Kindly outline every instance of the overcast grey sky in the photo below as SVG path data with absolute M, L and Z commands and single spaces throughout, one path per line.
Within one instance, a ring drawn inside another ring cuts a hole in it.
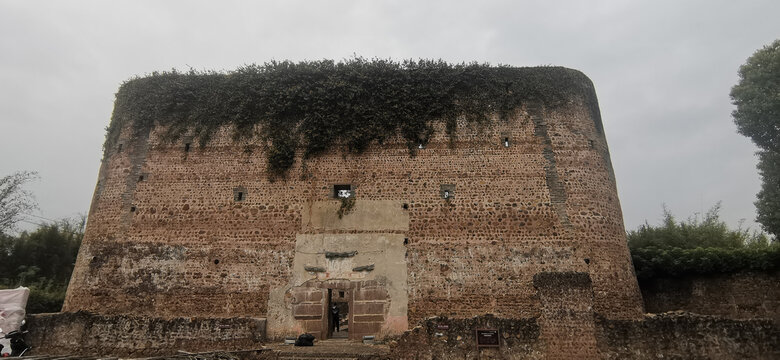
M 655 224 L 661 217 L 661 203 L 681 217 L 703 211 L 722 200 L 722 218 L 735 227 L 742 218 L 747 226 L 757 228 L 753 203 L 760 184 L 752 142 L 735 132 L 728 93 L 737 80 L 737 69 L 754 51 L 780 37 L 780 1 L 393 1 L 18 1 L 0 0 L 0 176 L 21 170 L 37 170 L 42 178 L 30 186 L 40 205 L 39 217 L 60 218 L 87 212 L 97 178 L 104 135 L 112 111 L 114 94 L 121 82 L 133 76 L 170 68 L 230 70 L 244 64 L 275 60 L 341 59 L 353 56 L 392 58 L 439 58 L 452 62 L 473 61 L 508 64 L 515 66 L 558 65 L 581 70 L 594 81 L 598 94 L 627 228 L 633 229 L 646 220 Z

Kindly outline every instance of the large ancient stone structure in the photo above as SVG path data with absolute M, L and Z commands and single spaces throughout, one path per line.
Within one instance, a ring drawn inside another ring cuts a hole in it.
M 235 139 L 232 126 L 220 126 L 202 148 L 187 134 L 171 142 L 163 137 L 165 126 L 155 125 L 139 133 L 131 123 L 123 123 L 116 141 L 107 143 L 84 239 L 67 294 L 64 311 L 86 310 L 97 314 L 163 317 L 266 318 L 269 338 L 309 332 L 320 338 L 330 337 L 328 309 L 337 304 L 347 316 L 349 337 L 398 335 L 432 316 L 467 318 L 491 313 L 499 318 L 538 319 L 540 337 L 560 353 L 588 355 L 597 352 L 594 313 L 608 320 L 631 320 L 643 317 L 642 301 L 630 260 L 609 152 L 592 87 L 554 106 L 527 98 L 502 121 L 494 114 L 485 126 L 475 126 L 460 117 L 453 133 L 446 131 L 444 122 L 433 122 L 434 134 L 410 156 L 405 140 L 396 134 L 355 154 L 333 148 L 303 161 L 300 151 L 285 178 L 269 176 L 264 142 L 252 138 Z M 582 76 L 572 70 L 559 68 L 554 71 Z

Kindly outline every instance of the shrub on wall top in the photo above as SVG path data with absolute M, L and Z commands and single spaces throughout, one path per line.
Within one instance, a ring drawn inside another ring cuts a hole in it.
M 694 217 L 687 220 L 678 221 L 668 210 L 664 209 L 664 217 L 661 225 L 657 226 L 646 224 L 628 233 L 628 241 L 636 274 L 639 279 L 647 279 L 655 277 L 677 277 L 689 275 L 702 275 L 720 273 L 733 273 L 743 271 L 772 271 L 780 268 L 780 243 L 770 240 L 765 234 L 756 232 L 752 233 L 744 229 L 731 230 L 719 217 L 720 203 L 713 207 L 700 219 Z

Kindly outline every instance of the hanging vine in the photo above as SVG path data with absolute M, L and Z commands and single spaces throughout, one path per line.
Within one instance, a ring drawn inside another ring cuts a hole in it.
M 531 100 L 553 107 L 563 104 L 575 96 L 584 97 L 596 121 L 601 123 L 591 81 L 579 71 L 558 67 L 518 68 L 475 63 L 457 64 L 428 60 L 395 62 L 391 60 L 355 58 L 339 62 L 327 60 L 297 62 L 284 61 L 245 66 L 226 73 L 189 71 L 185 73 L 177 71 L 160 72 L 127 81 L 119 89 L 104 149 L 110 149 L 118 140 L 120 129 L 128 123 L 137 134 L 157 126 L 164 127 L 163 141 L 175 141 L 190 131 L 203 147 L 219 127 L 233 125 L 235 138 L 258 137 L 265 146 L 269 175 L 283 175 L 294 164 L 296 152 L 300 150 L 306 159 L 336 146 L 358 154 L 373 142 L 380 143 L 398 133 L 404 138 L 412 155 L 418 144 L 426 144 L 432 134 L 434 121 L 444 121 L 449 135 L 454 136 L 456 118 L 463 115 L 470 123 L 485 124 L 494 113 L 505 120 L 512 110 Z

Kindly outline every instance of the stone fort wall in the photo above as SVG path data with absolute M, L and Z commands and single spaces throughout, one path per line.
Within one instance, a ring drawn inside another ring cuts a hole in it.
M 87 358 L 91 356 L 120 356 L 124 358 L 144 358 L 152 356 L 181 354 L 179 350 L 190 352 L 203 352 L 219 350 L 232 350 L 255 349 L 265 340 L 265 320 L 249 318 L 177 318 L 163 319 L 129 315 L 98 315 L 82 311 L 71 313 L 34 314 L 27 316 L 29 332 L 24 339 L 32 347 L 35 355 L 50 354 L 60 358 L 67 354 L 73 354 L 81 358 Z
M 609 320 L 596 316 L 590 342 L 594 345 L 581 347 L 571 347 L 571 343 L 582 342 L 577 335 L 569 337 L 568 350 L 558 347 L 563 341 L 548 341 L 539 331 L 543 326 L 537 318 L 505 319 L 488 316 L 483 316 L 467 319 L 428 318 L 419 326 L 403 335 L 391 345 L 393 358 L 400 359 L 525 359 L 698 359 L 707 360 L 776 359 L 780 356 L 779 327 L 771 321 L 763 319 L 737 320 L 679 312 L 660 314 L 649 314 L 638 320 Z M 500 347 L 476 347 L 475 328 L 497 328 L 500 334 Z M 446 330 L 442 329 L 441 324 L 447 324 Z
M 593 118 L 581 98 L 550 110 L 538 105 L 517 109 L 507 122 L 496 120 L 482 129 L 459 123 L 452 141 L 440 125 L 430 142 L 412 158 L 402 139 L 392 139 L 356 155 L 335 150 L 302 162 L 299 157 L 285 179 L 269 180 L 262 143 L 233 140 L 232 129 L 222 128 L 203 149 L 186 137 L 173 144 L 160 139 L 161 128 L 134 137 L 127 128 L 103 160 L 85 234 L 63 310 L 162 317 L 268 317 L 269 337 L 306 331 L 325 335 L 324 313 L 328 294 L 344 290 L 355 317 L 350 319 L 356 333 L 399 333 L 433 315 L 464 318 L 490 313 L 503 318 L 541 317 L 544 284 L 534 284 L 534 275 L 544 272 L 575 272 L 589 275 L 593 289 L 583 293 L 595 312 L 609 319 L 637 319 L 643 314 L 642 301 L 627 248 L 621 211 L 601 121 Z M 350 184 L 354 191 L 354 208 L 339 218 L 340 200 L 333 198 L 333 184 Z M 327 257 L 330 252 L 354 253 L 351 257 Z M 445 188 L 452 196 L 443 199 Z
M 681 310 L 704 315 L 714 315 L 732 319 L 754 319 L 759 318 L 770 319 L 780 324 L 780 272 L 776 271 L 768 272 L 744 272 L 729 274 L 698 275 L 675 278 L 657 278 L 639 281 L 646 311 L 653 313 L 659 313 Z

